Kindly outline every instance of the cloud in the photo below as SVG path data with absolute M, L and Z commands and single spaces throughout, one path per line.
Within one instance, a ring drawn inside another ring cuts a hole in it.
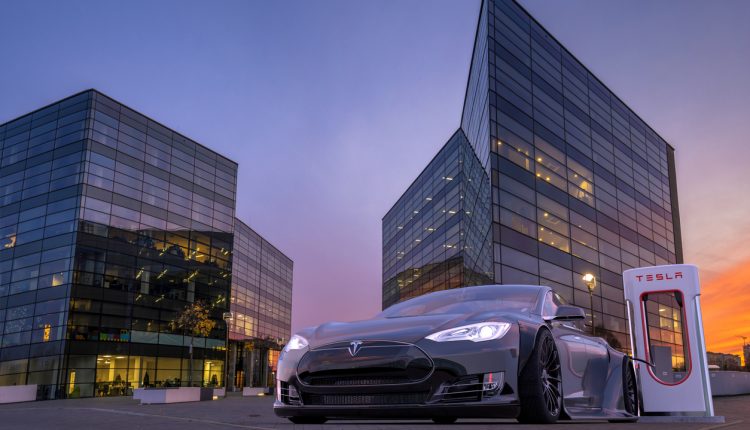
M 742 355 L 742 346 L 743 340 L 738 336 L 748 336 L 750 341 L 750 258 L 727 269 L 721 274 L 705 281 L 703 285 L 701 299 L 702 303 L 704 327 L 708 351 L 731 353 Z

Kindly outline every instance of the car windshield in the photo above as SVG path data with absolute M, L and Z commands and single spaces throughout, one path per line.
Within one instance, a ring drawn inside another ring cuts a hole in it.
M 428 294 L 396 304 L 377 315 L 378 318 L 391 318 L 440 314 L 457 314 L 499 310 L 508 310 L 524 312 L 530 312 L 535 306 L 539 290 L 533 287 L 511 286 L 484 286 L 480 287 L 469 287 L 437 292 Z

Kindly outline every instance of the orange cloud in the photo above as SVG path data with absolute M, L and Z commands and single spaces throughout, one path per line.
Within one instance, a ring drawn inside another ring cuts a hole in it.
M 743 340 L 738 336 L 747 336 L 750 344 L 750 259 L 729 268 L 719 275 L 709 279 L 703 282 L 701 299 L 707 347 L 708 351 L 737 354 L 742 356 L 742 348 Z

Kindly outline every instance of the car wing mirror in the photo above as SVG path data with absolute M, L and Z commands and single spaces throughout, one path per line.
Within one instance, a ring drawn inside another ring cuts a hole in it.
M 581 308 L 574 306 L 563 305 L 558 307 L 555 314 L 553 319 L 557 321 L 565 321 L 585 319 L 585 311 Z

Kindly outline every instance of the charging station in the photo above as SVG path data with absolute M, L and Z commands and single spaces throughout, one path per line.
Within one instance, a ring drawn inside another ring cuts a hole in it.
M 642 417 L 655 416 L 666 418 L 662 420 L 723 422 L 723 417 L 714 417 L 712 395 L 707 362 L 700 301 L 700 286 L 697 267 L 693 265 L 677 264 L 631 269 L 623 272 L 624 292 L 629 320 L 631 348 L 636 364 L 641 400 Z

